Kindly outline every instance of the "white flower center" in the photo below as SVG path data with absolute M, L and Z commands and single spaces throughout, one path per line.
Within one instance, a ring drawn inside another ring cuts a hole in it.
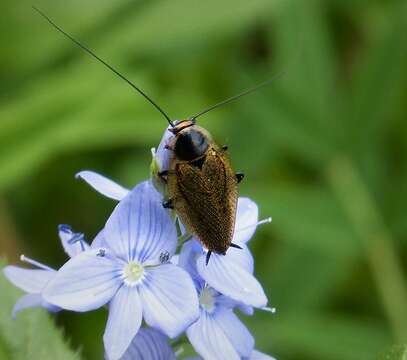
M 124 281 L 127 285 L 132 286 L 136 284 L 143 278 L 144 274 L 144 267 L 139 263 L 135 261 L 132 261 L 125 265 L 123 272 L 124 277 Z
M 215 308 L 215 301 L 214 292 L 211 288 L 207 287 L 204 287 L 201 291 L 199 297 L 199 302 L 201 307 L 209 313 L 213 312 Z

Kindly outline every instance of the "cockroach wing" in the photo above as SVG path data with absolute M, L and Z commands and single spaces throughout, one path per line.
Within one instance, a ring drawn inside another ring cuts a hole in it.
M 169 180 L 169 191 L 174 195 L 174 206 L 181 220 L 186 226 L 189 231 L 196 235 L 207 249 L 219 253 L 225 253 L 232 240 L 234 228 L 238 193 L 236 178 L 229 161 L 224 152 L 211 147 L 203 158 L 190 162 L 179 162 L 175 164 L 175 173 Z

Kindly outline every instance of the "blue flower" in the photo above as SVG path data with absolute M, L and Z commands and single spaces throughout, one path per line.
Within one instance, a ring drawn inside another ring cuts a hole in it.
M 27 269 L 16 266 L 6 266 L 3 271 L 7 279 L 17 287 L 28 293 L 18 299 L 12 311 L 13 318 L 15 318 L 17 313 L 23 309 L 35 307 L 42 307 L 52 312 L 56 312 L 62 310 L 57 306 L 51 304 L 43 299 L 41 293 L 47 284 L 56 274 L 56 270 L 29 258 L 21 254 L 21 260 L 34 266 L 38 269 Z M 83 234 L 74 233 L 68 225 L 59 225 L 59 235 L 62 245 L 69 256 L 74 256 L 79 252 L 89 247 L 84 241 Z
M 208 264 L 206 264 L 206 254 L 207 250 L 200 246 L 197 241 L 193 248 L 194 254 L 189 255 L 193 258 L 195 270 L 206 283 L 220 293 L 231 298 L 245 307 L 247 312 L 252 312 L 251 307 L 263 308 L 266 309 L 267 299 L 262 287 L 255 277 L 253 276 L 254 264 L 253 258 L 246 244 L 253 235 L 258 224 L 271 221 L 271 218 L 258 222 L 258 209 L 256 204 L 248 198 L 240 197 L 238 203 L 235 230 L 232 242 L 238 245 L 243 249 L 238 249 L 230 247 L 227 251 L 226 255 L 221 255 L 213 253 Z
M 139 330 L 143 317 L 147 324 L 159 330 L 170 337 L 176 337 L 199 316 L 199 303 L 193 283 L 188 273 L 181 268 L 169 262 L 162 263 L 162 254 L 168 254 L 168 261 L 176 250 L 177 236 L 175 225 L 161 203 L 161 197 L 149 181 L 145 181 L 128 193 L 113 211 L 104 228 L 95 241 L 104 246 L 97 248 L 94 243 L 90 249 L 79 254 L 67 262 L 49 282 L 43 292 L 44 299 L 50 303 L 65 309 L 76 311 L 90 311 L 109 303 L 109 315 L 104 336 L 105 350 L 109 360 L 119 359 L 124 353 Z
M 174 135 L 170 130 L 173 128 L 168 126 L 166 130 L 165 130 L 160 142 L 158 146 L 156 152 L 154 148 L 153 151 L 153 156 L 156 161 L 157 161 L 160 171 L 168 170 L 169 169 L 171 160 L 174 155 L 173 151 L 168 151 L 168 146 L 171 142 L 174 136 Z
M 257 281 L 252 275 L 253 269 L 253 259 L 245 243 L 252 237 L 258 223 L 258 213 L 256 204 L 247 198 L 239 198 L 235 233 L 233 242 L 242 246 L 242 250 L 230 248 L 225 256 L 214 254 L 217 261 L 215 270 L 210 270 L 212 259 L 207 266 L 204 262 L 205 258 L 205 251 L 197 240 L 190 240 L 184 244 L 178 259 L 178 264 L 189 272 L 193 279 L 199 297 L 200 307 L 200 318 L 188 328 L 186 332 L 188 338 L 196 351 L 205 359 L 273 359 L 267 355 L 254 350 L 254 338 L 233 311 L 236 307 L 248 314 L 253 314 L 253 305 L 262 309 L 271 310 L 265 307 L 267 301 L 260 284 L 256 285 Z M 252 288 L 251 292 L 246 293 L 245 288 Z M 270 222 L 269 218 L 262 222 Z M 210 269 L 204 272 L 203 269 Z
M 109 198 L 120 201 L 129 193 L 129 190 L 125 188 L 113 181 L 95 172 L 87 170 L 85 170 L 76 174 L 75 176 L 77 179 L 81 179 L 88 183 L 90 186 L 100 193 Z
M 242 360 L 277 360 L 269 355 L 256 350 L 253 350 L 250 356 L 245 358 L 242 358 Z M 202 358 L 198 356 L 194 357 L 190 357 L 183 359 L 186 360 L 202 360 Z
M 253 350 L 253 351 L 250 357 L 249 356 L 249 360 L 277 360 L 273 357 L 269 356 L 269 355 L 256 350 Z
M 199 244 L 195 241 L 188 241 L 183 247 L 179 259 L 179 265 L 185 268 L 192 276 L 199 297 L 200 309 L 200 314 L 199 319 L 188 328 L 186 332 L 188 338 L 196 351 L 205 359 L 235 359 L 237 360 L 245 357 L 249 357 L 253 350 L 254 344 L 254 340 L 252 336 L 245 326 L 233 312 L 233 308 L 240 304 L 223 295 L 207 284 L 200 276 L 197 270 L 196 261 L 196 256 L 201 253 Z
M 194 348 L 204 359 L 217 360 L 227 359 L 230 360 L 239 360 L 250 356 L 254 347 L 254 339 L 245 326 L 233 312 L 233 308 L 236 303 L 222 295 L 206 284 L 202 284 L 197 290 L 199 295 L 200 307 L 200 314 L 199 319 L 188 328 L 186 332 L 188 338 Z
M 90 170 L 83 170 L 76 174 L 75 177 L 88 183 L 90 186 L 103 195 L 114 200 L 120 201 L 128 194 L 129 190 L 120 185 L 108 178 Z M 170 161 L 173 154 L 172 152 L 167 150 L 166 147 L 169 143 L 174 135 L 169 130 L 170 126 L 164 132 L 163 136 L 157 149 L 153 148 L 151 149 L 153 160 L 154 172 L 168 170 Z M 155 182 L 156 185 L 163 185 Z
M 65 251 L 69 257 L 73 257 L 84 251 L 89 249 L 89 244 L 85 240 L 83 233 L 75 233 L 70 226 L 65 224 L 58 225 L 58 233 L 63 247 Z
M 206 250 L 201 246 L 196 248 L 197 252 L 196 256 L 197 266 L 197 270 L 202 278 L 205 279 L 208 284 L 221 293 L 228 296 L 241 303 L 241 308 L 246 309 L 245 312 L 250 313 L 254 312 L 250 307 L 254 307 L 267 309 L 267 299 L 260 284 L 253 275 L 254 265 L 253 258 L 246 244 L 250 240 L 259 224 L 263 223 L 270 222 L 271 218 L 266 219 L 258 222 L 258 207 L 250 198 L 240 197 L 238 203 L 233 242 L 243 248 L 239 249 L 230 247 L 227 252 L 226 256 L 213 253 L 208 265 L 206 265 Z M 128 190 L 109 179 L 92 171 L 82 171 L 75 176 L 84 180 L 96 190 L 106 196 L 117 200 L 121 200 Z M 164 134 L 164 139 L 161 141 L 159 149 L 164 147 L 162 145 L 168 138 Z M 156 154 L 161 154 L 160 161 L 165 161 L 163 159 L 163 149 Z
M 175 354 L 168 342 L 168 338 L 157 330 L 150 328 L 141 328 L 120 360 L 132 360 L 136 359 L 143 360 L 175 360 L 176 358 Z

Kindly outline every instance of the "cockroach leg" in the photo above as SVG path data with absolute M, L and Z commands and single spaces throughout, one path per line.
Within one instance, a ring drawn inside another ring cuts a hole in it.
M 173 202 L 173 200 L 171 199 L 167 199 L 169 200 L 166 200 L 162 202 L 162 206 L 167 209 L 174 209 Z
M 212 251 L 208 251 L 206 257 L 206 265 L 208 265 L 210 257 L 211 257 Z
M 158 172 L 158 177 L 166 183 L 167 181 L 168 174 L 168 170 L 163 170 L 165 171 Z
M 235 174 L 238 184 L 239 183 L 243 180 L 244 176 L 244 173 L 240 172 L 239 172 Z
M 242 249 L 242 247 L 236 244 L 232 243 L 231 242 L 230 247 L 231 247 L 239 249 Z

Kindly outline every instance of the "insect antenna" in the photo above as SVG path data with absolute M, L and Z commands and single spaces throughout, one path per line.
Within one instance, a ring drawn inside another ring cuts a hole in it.
M 151 99 L 148 95 L 122 74 L 111 65 L 109 64 L 97 55 L 91 50 L 77 40 L 72 36 L 66 32 L 55 23 L 51 19 L 35 6 L 32 6 L 33 9 L 48 22 L 48 23 L 82 49 L 101 63 L 129 85 L 140 94 L 156 108 L 165 118 L 171 127 L 174 127 L 174 124 L 168 115 L 158 106 L 156 102 Z
M 209 107 L 205 109 L 193 116 L 189 118 L 190 120 L 194 121 L 199 117 L 209 112 L 210 111 L 227 104 L 234 101 L 255 91 L 267 85 L 268 85 L 286 73 L 284 71 L 277 74 L 271 78 L 261 83 L 238 94 L 220 102 Z

